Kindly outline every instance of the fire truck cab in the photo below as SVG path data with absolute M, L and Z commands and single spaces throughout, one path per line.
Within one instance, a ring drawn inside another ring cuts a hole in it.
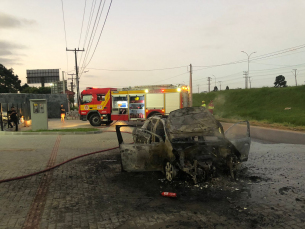
M 154 85 L 152 86 L 142 86 L 130 88 L 124 88 L 120 89 L 112 88 L 86 88 L 81 94 L 81 104 L 79 108 L 80 119 L 84 121 L 89 120 L 92 126 L 99 126 L 102 124 L 108 125 L 114 120 L 128 121 L 133 120 L 143 120 L 157 114 L 162 114 L 160 115 L 168 114 L 172 111 L 178 109 L 189 106 L 189 98 L 188 87 L 183 85 Z

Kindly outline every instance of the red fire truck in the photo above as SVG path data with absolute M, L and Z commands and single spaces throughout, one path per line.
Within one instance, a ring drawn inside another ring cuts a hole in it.
M 118 88 L 98 88 L 88 87 L 81 92 L 81 104 L 79 108 L 80 119 L 84 121 L 89 120 L 92 126 L 99 126 L 103 124 L 109 125 L 113 120 L 120 120 L 124 121 L 144 119 L 157 114 L 167 114 L 174 110 L 188 106 L 189 102 L 189 98 L 188 87 L 184 85 L 154 85 L 152 86 L 142 86 L 130 88 L 116 89 Z

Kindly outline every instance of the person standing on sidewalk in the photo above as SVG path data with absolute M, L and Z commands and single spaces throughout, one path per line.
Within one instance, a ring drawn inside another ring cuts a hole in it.
M 14 122 L 15 126 L 16 126 L 15 130 L 18 131 L 18 120 L 17 113 L 14 107 L 11 107 L 10 118 L 11 121 Z M 8 123 L 12 126 L 10 127 L 13 127 L 10 122 Z
M 10 111 L 7 111 L 7 116 L 8 128 L 13 128 L 13 125 L 11 123 L 12 121 L 10 116 L 12 112 L 12 110 L 8 110 Z
M 63 106 L 63 105 L 62 103 L 60 109 L 61 117 L 61 121 L 64 122 L 65 120 L 64 121 L 65 117 L 65 110 Z

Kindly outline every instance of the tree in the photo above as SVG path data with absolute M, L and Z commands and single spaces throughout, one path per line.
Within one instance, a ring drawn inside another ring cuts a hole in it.
M 8 69 L 4 66 L 1 63 L 0 66 L 0 93 L 16 93 L 20 90 L 21 86 L 21 80 L 19 80 L 18 75 L 14 75 L 13 69 Z
M 288 82 L 286 80 L 285 82 L 285 77 L 282 75 L 280 75 L 275 78 L 274 87 L 287 87 L 286 83 Z
M 20 91 L 22 94 L 22 91 L 29 87 L 29 85 L 25 83 L 22 87 L 21 85 Z
M 39 91 L 38 94 L 51 94 L 51 87 L 39 87 L 38 90 Z
M 51 87 L 38 87 L 40 88 L 34 87 L 28 87 L 30 86 L 24 87 L 26 85 L 22 86 L 23 87 L 25 88 L 21 90 L 21 93 L 25 93 L 38 94 L 51 94 Z
M 218 87 L 216 86 L 215 86 L 213 91 L 218 91 Z
M 230 87 L 226 86 L 226 90 L 229 90 L 229 88 Z

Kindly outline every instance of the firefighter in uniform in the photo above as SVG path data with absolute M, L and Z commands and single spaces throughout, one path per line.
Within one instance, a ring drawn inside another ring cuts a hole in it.
M 213 114 L 214 107 L 213 100 L 211 100 L 208 106 L 208 108 L 211 114 Z
M 202 101 L 202 105 L 201 106 L 206 108 L 206 106 L 205 101 Z

